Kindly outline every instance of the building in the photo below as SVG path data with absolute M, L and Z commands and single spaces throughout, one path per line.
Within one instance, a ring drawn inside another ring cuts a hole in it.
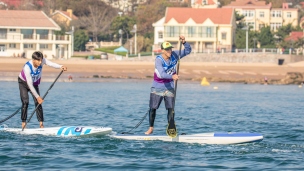
M 71 21 L 76 20 L 79 18 L 77 17 L 73 14 L 73 10 L 71 9 L 67 9 L 66 11 L 56 10 L 53 12 L 51 9 L 50 16 L 56 23 L 60 23 L 66 25 L 68 28 L 70 25 Z
M 53 32 L 61 28 L 50 18 L 42 11 L 8 10 L 0 10 L 0 56 L 5 57 L 16 56 L 24 56 L 27 58 L 31 58 L 32 53 L 35 51 L 41 51 L 48 59 L 57 58 L 71 58 L 71 35 L 57 36 Z
M 42 6 L 44 5 L 43 0 L 26 0 L 28 1 L 22 0 L 0 0 L 0 7 L 1 5 L 5 6 L 5 8 L 11 7 L 18 8 L 21 6 L 27 5 L 32 6 Z
M 103 1 L 107 4 L 113 7 L 114 8 L 116 8 L 120 10 L 121 12 L 126 13 L 135 11 L 135 10 L 139 4 L 143 4 L 147 2 L 147 0 L 101 0 Z
M 291 41 L 295 42 L 299 40 L 299 39 L 303 39 L 304 37 L 304 32 L 302 31 L 292 31 L 289 36 L 284 39 L 286 41 Z
M 298 9 L 294 8 L 289 8 L 289 4 L 287 3 L 283 3 L 283 7 L 281 8 L 272 8 L 272 3 L 266 4 L 266 1 L 248 0 L 235 0 L 237 1 L 232 1 L 229 5 L 225 6 L 222 7 L 225 8 L 231 8 L 235 9 L 235 11 L 244 16 L 245 16 L 244 21 L 246 24 L 252 26 L 252 29 L 258 31 L 263 27 L 268 26 L 270 26 L 271 29 L 275 31 L 277 30 L 284 25 L 292 24 L 292 26 L 298 26 Z
M 194 8 L 219 8 L 220 4 L 218 1 L 219 0 L 191 0 L 191 7 Z
M 166 9 L 166 15 L 161 19 L 153 24 L 154 30 L 154 51 L 158 51 L 160 48 L 160 44 L 165 41 L 170 41 L 174 47 L 179 47 L 178 44 L 179 44 L 178 39 L 179 35 L 183 35 L 186 37 L 186 41 L 192 45 L 193 52 L 214 52 L 220 50 L 224 50 L 230 51 L 235 41 L 234 38 L 236 26 L 235 21 L 235 17 L 233 9 L 229 8 L 224 9 L 220 8 L 209 9 L 201 8 L 170 8 L 172 7 Z

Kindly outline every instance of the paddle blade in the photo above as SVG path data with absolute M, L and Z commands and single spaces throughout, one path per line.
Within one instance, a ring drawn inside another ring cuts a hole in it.
M 166 134 L 171 137 L 174 138 L 177 136 L 177 130 L 174 119 L 171 119 L 169 122 L 168 126 L 167 127 Z

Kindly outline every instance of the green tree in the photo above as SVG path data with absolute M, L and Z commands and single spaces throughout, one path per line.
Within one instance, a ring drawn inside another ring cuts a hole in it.
M 273 33 L 271 31 L 269 26 L 267 26 L 262 28 L 258 37 L 261 47 L 262 48 L 274 48 L 276 47 Z
M 275 34 L 277 38 L 276 38 L 278 42 L 280 42 L 288 35 L 294 30 L 296 29 L 290 24 L 286 25 L 285 25 L 279 28 L 278 30 Z
M 136 21 L 134 17 L 129 17 L 131 16 L 122 15 L 124 16 L 117 16 L 112 22 L 110 27 L 111 33 L 117 36 L 119 36 L 119 33 L 118 33 L 120 29 L 123 31 L 123 43 L 124 43 L 128 40 L 125 38 L 131 38 L 132 36 L 131 32 Z
M 299 39 L 295 41 L 294 44 L 294 48 L 303 48 L 304 46 L 304 38 L 297 38 Z
M 85 45 L 88 41 L 89 40 L 89 36 L 87 34 L 84 30 L 76 30 L 74 34 L 74 50 L 76 51 L 80 51 L 78 50 L 84 51 L 85 49 Z
M 117 10 L 112 10 L 113 8 L 107 5 L 103 2 L 99 0 L 88 0 L 84 1 L 81 1 L 82 6 L 87 10 L 83 10 L 81 14 L 83 15 L 78 19 L 80 26 L 86 29 L 91 37 L 92 37 L 93 41 L 96 42 L 98 41 L 98 35 L 103 32 L 105 32 L 108 30 L 113 19 L 117 14 Z
M 235 34 L 236 41 L 235 46 L 237 49 L 241 49 L 246 48 L 246 32 L 247 31 L 243 30 L 240 29 L 236 31 L 236 36 Z
M 244 16 L 239 14 L 238 12 L 235 12 L 236 21 L 237 25 L 235 36 L 236 38 L 236 42 L 234 46 L 235 47 L 240 49 L 241 48 L 246 48 L 246 31 L 242 29 L 246 26 L 243 20 L 244 18 Z
M 146 4 L 139 5 L 137 9 L 136 15 L 137 29 L 138 34 L 140 37 L 140 35 L 144 37 L 142 40 L 144 41 L 142 49 L 139 48 L 139 50 L 147 51 L 151 51 L 151 50 L 148 46 L 144 46 L 150 43 L 154 44 L 153 43 L 154 31 L 152 24 L 160 19 L 165 16 L 166 8 L 169 7 L 188 7 L 188 3 L 182 3 L 178 2 L 174 3 L 175 2 L 170 2 L 167 0 L 148 0 Z

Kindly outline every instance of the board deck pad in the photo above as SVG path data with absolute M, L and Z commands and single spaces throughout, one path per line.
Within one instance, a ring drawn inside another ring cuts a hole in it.
M 168 124 L 167 129 L 166 131 L 167 135 L 173 138 L 177 136 L 177 130 L 174 119 L 171 119 Z
M 1 125 L 0 127 L 0 131 L 11 132 L 22 134 L 37 134 L 51 136 L 61 136 L 65 137 L 78 136 L 98 136 L 107 134 L 112 132 L 112 128 L 106 127 L 86 126 L 64 126 L 58 127 L 38 128 L 25 128 L 22 132 L 22 128 L 9 128 L 5 125 Z

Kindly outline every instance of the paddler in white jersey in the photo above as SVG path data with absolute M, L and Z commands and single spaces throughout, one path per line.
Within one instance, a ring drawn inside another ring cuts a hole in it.
M 67 70 L 67 67 L 54 63 L 44 58 L 43 59 L 43 54 L 39 51 L 37 51 L 32 54 L 32 60 L 28 61 L 24 66 L 22 70 L 19 75 L 18 79 L 20 94 L 20 96 L 22 104 L 21 112 L 22 128 L 24 128 L 26 122 L 27 116 L 27 111 L 29 102 L 29 98 L 28 93 L 29 91 L 33 97 L 34 103 L 35 101 L 35 104 L 36 108 L 38 104 L 42 104 L 44 100 L 40 97 L 39 87 L 38 87 L 40 83 L 43 65 L 45 64 L 54 68 L 60 69 L 60 68 L 65 71 Z M 44 119 L 43 116 L 43 112 L 42 105 L 39 105 L 39 106 L 36 111 L 37 118 L 40 123 L 40 128 L 44 128 L 43 123 Z

